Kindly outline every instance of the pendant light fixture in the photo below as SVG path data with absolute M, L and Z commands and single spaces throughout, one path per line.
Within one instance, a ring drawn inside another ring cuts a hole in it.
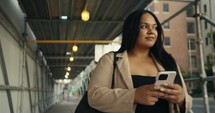
M 90 18 L 90 14 L 87 10 L 88 0 L 86 0 L 86 4 L 83 11 L 82 10 L 81 17 L 83 21 L 88 21 Z
M 71 67 L 69 65 L 67 68 L 67 71 L 71 71 Z
M 72 51 L 75 52 L 79 51 L 78 50 L 78 47 L 75 43 L 72 47 Z
M 69 62 L 73 62 L 74 61 L 74 57 L 72 55 L 69 60 L 71 61 Z

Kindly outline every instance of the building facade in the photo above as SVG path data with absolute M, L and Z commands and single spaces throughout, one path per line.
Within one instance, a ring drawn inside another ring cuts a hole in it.
M 203 53 L 204 51 L 204 61 L 206 65 L 205 66 L 207 75 L 210 76 L 213 74 L 210 72 L 213 66 L 215 67 L 215 28 L 214 28 L 215 26 L 213 26 L 205 20 L 203 18 L 201 21 L 201 25 L 202 37 L 204 40 Z M 201 0 L 200 3 L 200 13 L 211 20 L 211 21 L 215 22 L 215 1 L 213 0 Z
M 200 63 L 199 52 L 197 43 L 198 41 L 196 33 L 196 24 L 195 19 L 193 16 L 194 12 L 194 8 L 192 7 L 187 8 L 187 9 L 176 16 L 169 21 L 165 23 L 164 24 L 163 22 L 167 19 L 186 6 L 189 5 L 189 2 L 185 2 L 167 1 L 154 1 L 154 3 L 150 6 L 149 10 L 153 11 L 159 19 L 162 24 L 163 23 L 164 34 L 164 44 L 165 48 L 176 60 L 176 61 L 181 68 L 184 76 L 189 77 L 199 77 Z

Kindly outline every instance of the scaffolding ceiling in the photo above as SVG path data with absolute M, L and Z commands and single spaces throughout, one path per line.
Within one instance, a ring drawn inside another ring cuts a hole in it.
M 92 60 L 94 60 L 95 50 L 94 44 L 108 44 L 121 33 L 123 22 L 127 15 L 135 9 L 147 8 L 154 3 L 150 0 L 86 0 L 23 0 L 18 0 L 20 6 L 22 10 L 27 16 L 26 21 L 30 26 L 32 30 L 36 37 L 36 40 L 30 40 L 29 44 L 33 43 L 37 43 L 38 47 L 38 50 L 42 51 L 45 58 L 52 74 L 56 79 L 63 79 L 66 72 L 65 68 L 69 65 L 72 67 L 69 78 L 73 79 L 74 78 L 89 65 Z M 170 0 L 177 2 L 187 2 L 188 4 L 172 15 L 161 23 L 163 24 L 169 21 L 193 5 L 200 0 Z M 86 22 L 81 20 L 81 13 L 86 6 L 88 11 L 90 12 L 90 20 Z M 72 56 L 76 59 L 72 62 L 68 61 L 71 55 L 66 54 L 72 51 L 72 47 L 75 43 L 79 49 L 77 53 L 72 52 Z M 61 19 L 61 16 L 67 16 L 68 19 L 64 20 Z M 164 1 L 171 1 L 169 0 L 161 0 Z
M 63 79 L 66 72 L 65 70 L 66 66 L 71 65 L 71 70 L 69 78 L 73 79 L 94 59 L 94 44 L 107 44 L 121 33 L 123 22 L 127 15 L 132 11 L 136 9 L 143 8 L 150 4 L 151 0 L 18 0 L 20 6 L 22 10 L 27 16 L 27 22 L 30 26 L 36 37 L 37 42 L 30 42 L 38 44 L 38 49 L 41 50 L 47 61 L 47 65 L 49 66 L 53 76 L 57 79 Z M 77 45 L 80 50 L 76 53 L 71 53 L 75 58 L 73 63 L 68 60 L 69 56 L 65 53 L 70 52 L 73 44 Z M 90 13 L 90 20 L 86 22 L 82 21 L 80 16 L 82 12 L 86 5 L 87 2 L 87 9 Z M 62 16 L 67 16 L 68 18 L 66 21 L 59 18 Z M 42 41 L 44 42 L 39 42 L 39 40 Z

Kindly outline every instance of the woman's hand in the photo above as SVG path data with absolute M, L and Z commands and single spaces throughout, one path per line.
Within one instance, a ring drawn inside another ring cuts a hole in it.
M 165 93 L 165 96 L 161 98 L 165 99 L 170 102 L 178 104 L 180 107 L 184 101 L 185 97 L 184 91 L 183 90 L 181 86 L 177 84 L 163 84 L 162 86 L 164 87 L 159 90 L 164 93 Z
M 155 105 L 155 104 L 158 100 L 158 98 L 163 97 L 165 94 L 159 90 L 163 87 L 159 85 L 150 84 L 152 85 L 145 85 L 137 88 L 135 92 L 135 103 L 137 103 L 145 105 Z

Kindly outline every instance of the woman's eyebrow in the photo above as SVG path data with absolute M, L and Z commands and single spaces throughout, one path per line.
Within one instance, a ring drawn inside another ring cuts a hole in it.
M 154 24 L 150 24 L 146 22 L 140 22 L 140 24 L 153 25 L 158 25 L 156 23 Z

